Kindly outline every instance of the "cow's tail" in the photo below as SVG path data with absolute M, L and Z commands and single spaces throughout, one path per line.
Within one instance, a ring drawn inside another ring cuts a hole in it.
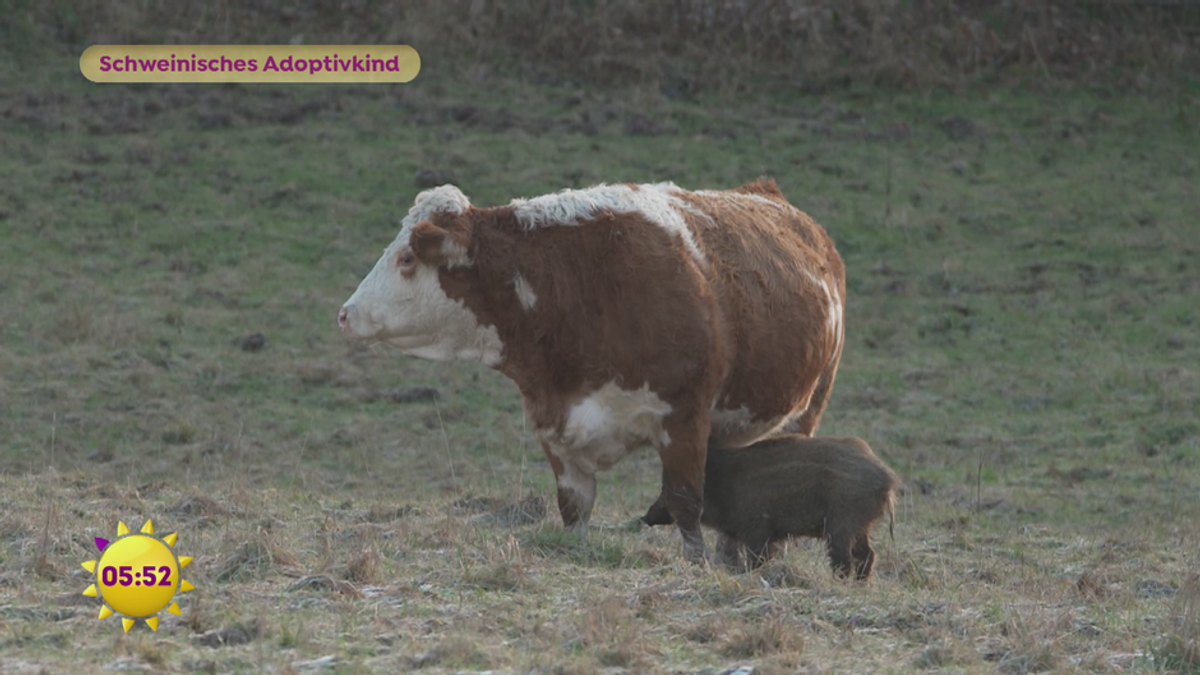
M 802 434 L 810 437 L 815 435 L 829 399 L 839 366 L 842 349 L 842 342 L 840 339 L 833 356 L 822 371 L 814 388 L 808 406 L 795 423 L 791 425 L 789 432 Z

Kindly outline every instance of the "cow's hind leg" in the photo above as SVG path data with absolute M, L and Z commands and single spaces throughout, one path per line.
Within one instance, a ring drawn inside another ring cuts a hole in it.
M 709 557 L 700 526 L 700 518 L 703 506 L 703 484 L 709 420 L 696 415 L 689 420 L 681 410 L 679 415 L 670 417 L 665 421 L 664 426 L 670 441 L 660 449 L 663 482 L 662 493 L 669 515 L 678 527 L 682 537 L 685 559 L 694 563 L 705 563 Z
M 842 341 L 839 335 L 839 342 L 833 356 L 820 375 L 812 394 L 808 406 L 798 419 L 794 420 L 787 425 L 784 430 L 789 433 L 797 433 L 807 436 L 814 436 L 818 427 L 831 394 L 840 361 L 842 350 Z
M 664 525 L 670 525 L 674 522 L 667 507 L 665 493 L 660 494 L 654 503 L 650 506 L 645 515 L 641 518 L 642 522 L 649 526 Z
M 565 529 L 575 532 L 581 536 L 586 536 L 588 524 L 593 508 L 596 492 L 596 480 L 594 475 L 583 472 L 571 460 L 564 461 L 559 455 L 555 454 L 547 442 L 543 441 L 542 446 L 556 477 L 558 505 Z

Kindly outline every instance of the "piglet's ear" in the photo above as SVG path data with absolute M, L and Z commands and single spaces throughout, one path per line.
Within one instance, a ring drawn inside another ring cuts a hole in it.
M 470 262 L 468 257 L 469 235 L 465 228 L 454 227 L 449 229 L 440 227 L 429 221 L 422 221 L 413 227 L 410 239 L 410 246 L 419 260 L 428 265 L 440 267 L 469 266 Z

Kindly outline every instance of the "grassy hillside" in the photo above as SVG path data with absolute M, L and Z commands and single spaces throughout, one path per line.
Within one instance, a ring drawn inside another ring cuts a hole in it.
M 747 663 L 767 672 L 952 670 L 959 673 L 1200 669 L 1200 421 L 1200 227 L 1200 99 L 1185 87 L 1149 98 L 1076 90 L 1039 94 L 1006 88 L 968 95 L 886 93 L 853 87 L 827 96 L 762 90 L 727 98 L 579 88 L 430 68 L 409 85 L 390 87 L 93 86 L 68 58 L 43 64 L 0 89 L 0 604 L 0 672 L 102 672 L 117 668 L 178 672 L 459 672 L 712 672 Z M 560 534 L 549 469 L 525 425 L 514 385 L 479 367 L 432 364 L 346 343 L 333 323 L 337 309 L 372 265 L 420 188 L 451 180 L 482 205 L 595 182 L 672 180 L 685 187 L 726 188 L 772 174 L 788 197 L 829 229 L 848 265 L 847 350 L 821 434 L 861 434 L 905 479 L 894 542 L 878 531 L 879 577 L 867 588 L 832 581 L 819 547 L 801 542 L 759 575 L 687 567 L 673 531 L 621 528 L 658 494 L 658 459 L 647 451 L 602 475 L 592 538 L 582 543 Z M 135 528 L 149 517 L 194 559 L 182 619 L 166 614 L 157 633 L 96 621 L 80 562 L 96 556 L 92 537 L 115 535 L 118 518 Z

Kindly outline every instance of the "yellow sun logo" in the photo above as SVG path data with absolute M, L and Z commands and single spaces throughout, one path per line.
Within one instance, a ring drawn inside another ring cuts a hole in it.
M 119 521 L 117 539 L 112 542 L 96 536 L 95 542 L 101 553 L 100 559 L 83 562 L 82 567 L 95 575 L 95 582 L 82 593 L 89 597 L 100 597 L 103 603 L 97 619 L 103 619 L 115 613 L 123 615 L 122 624 L 126 633 L 138 619 L 144 619 L 152 631 L 157 631 L 158 623 L 157 613 L 163 609 L 181 616 L 179 605 L 174 599 L 176 594 L 193 590 L 194 586 L 182 578 L 181 572 L 193 559 L 187 556 L 177 556 L 172 549 L 177 539 L 177 533 L 172 533 L 160 539 L 153 536 L 154 530 L 152 522 L 148 519 L 138 534 L 132 534 L 126 524 Z

